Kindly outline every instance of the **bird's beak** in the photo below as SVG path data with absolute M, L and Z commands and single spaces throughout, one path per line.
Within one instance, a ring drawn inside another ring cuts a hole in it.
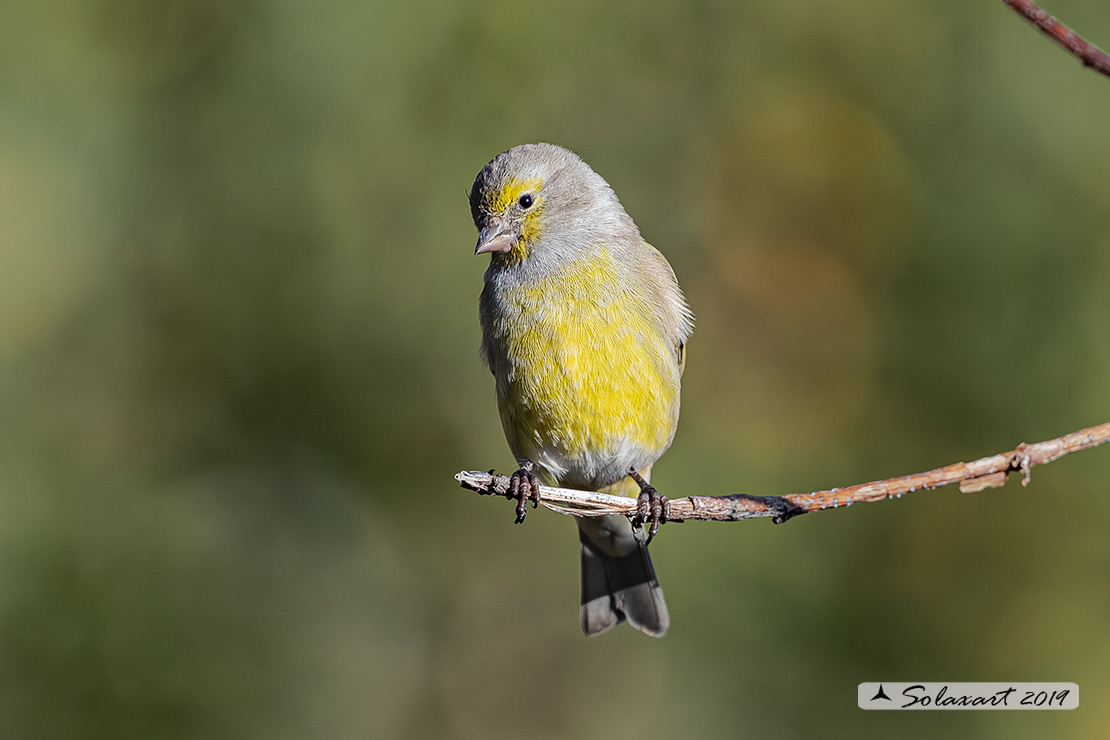
M 510 233 L 497 221 L 491 221 L 481 229 L 475 251 L 476 255 L 487 253 L 505 252 L 511 249 L 517 239 Z

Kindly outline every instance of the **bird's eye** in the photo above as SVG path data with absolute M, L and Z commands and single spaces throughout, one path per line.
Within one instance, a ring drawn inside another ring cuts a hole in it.
M 531 207 L 534 202 L 534 197 L 530 194 L 526 193 L 521 195 L 518 201 L 519 204 L 522 209 L 527 209 Z

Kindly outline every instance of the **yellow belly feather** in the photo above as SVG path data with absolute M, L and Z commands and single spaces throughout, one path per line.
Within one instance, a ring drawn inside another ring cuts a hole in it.
M 529 285 L 509 288 L 501 297 L 507 309 L 497 327 L 507 371 L 498 383 L 502 421 L 515 454 L 532 459 L 544 452 L 566 459 L 572 468 L 576 459 L 587 459 L 632 447 L 643 449 L 642 463 L 648 465 L 669 446 L 677 423 L 679 388 L 679 369 L 673 352 L 652 322 L 657 321 L 643 301 L 640 286 L 620 280 L 611 255 L 606 250 L 599 255 L 574 263 L 559 273 Z

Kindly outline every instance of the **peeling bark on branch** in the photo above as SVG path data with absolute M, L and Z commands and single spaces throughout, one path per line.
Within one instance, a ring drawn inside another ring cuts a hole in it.
M 1110 441 L 1110 422 L 1035 444 L 1019 444 L 1015 449 L 968 463 L 960 462 L 926 472 L 846 487 L 801 494 L 788 494 L 780 496 L 755 496 L 743 494 L 720 496 L 692 496 L 669 500 L 667 517 L 669 521 L 692 520 L 735 521 L 756 518 L 772 518 L 777 524 L 799 514 L 900 497 L 905 494 L 958 483 L 962 492 L 973 492 L 1004 485 L 1010 473 L 1021 473 L 1023 485 L 1028 485 L 1032 467 L 1051 462 L 1067 454 L 1098 446 Z M 540 486 L 541 504 L 554 511 L 572 516 L 635 515 L 637 499 L 601 493 Z M 482 494 L 507 495 L 509 476 L 475 471 L 463 471 L 454 476 L 463 487 Z

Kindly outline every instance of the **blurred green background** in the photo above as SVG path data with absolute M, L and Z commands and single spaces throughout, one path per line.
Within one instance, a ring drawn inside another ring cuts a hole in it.
M 477 300 L 486 259 L 475 258 L 466 194 L 480 166 L 509 145 L 545 139 L 575 149 L 612 184 L 646 236 L 669 257 L 699 318 L 687 365 L 682 427 L 654 480 L 665 494 L 789 493 L 915 472 L 1110 420 L 1110 81 L 1087 71 L 1000 4 L 806 0 L 775 2 L 452 3 L 15 0 L 0 23 L 0 738 L 509 738 L 832 737 L 1105 738 L 1110 727 L 1110 449 L 1093 450 L 1034 471 L 1033 484 L 965 496 L 951 489 L 789 522 L 668 525 L 652 549 L 673 617 L 672 633 L 658 643 L 626 628 L 587 641 L 577 628 L 578 550 L 572 523 L 542 510 L 514 528 L 510 504 L 459 491 L 451 476 L 461 468 L 513 469 L 495 409 L 492 380 L 478 360 Z M 1082 706 L 1075 712 L 864 713 L 854 706 L 857 682 L 877 680 L 1078 681 Z M 1054 0 L 1048 8 L 1095 42 L 1110 47 L 1110 21 L 1099 3 Z

